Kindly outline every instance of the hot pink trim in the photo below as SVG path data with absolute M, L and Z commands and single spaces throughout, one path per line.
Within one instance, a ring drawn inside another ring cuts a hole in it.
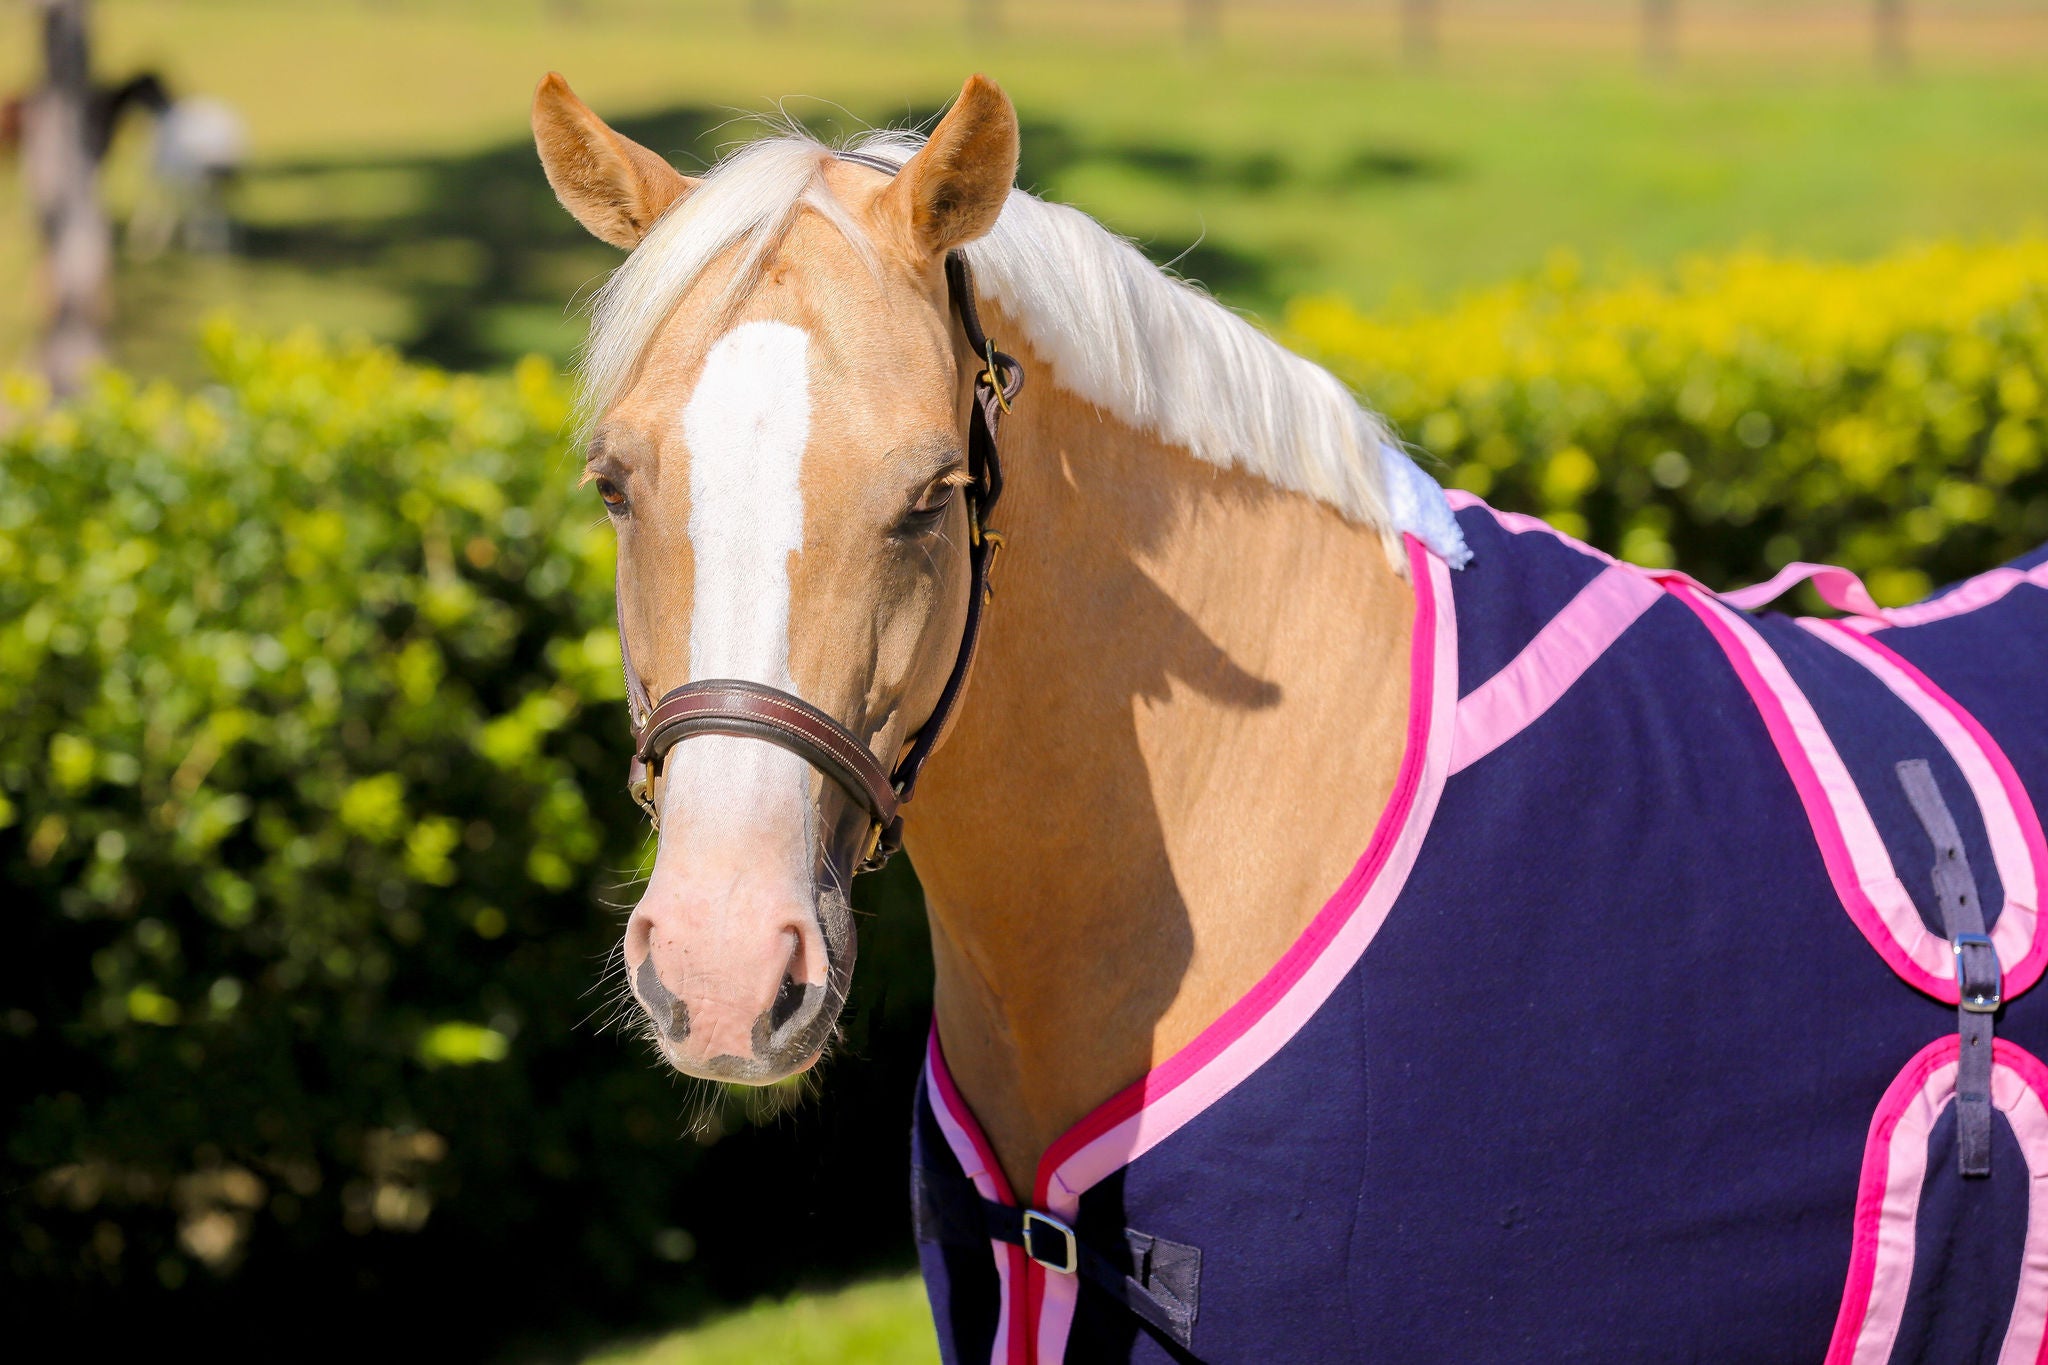
M 947 1069 L 935 1021 L 928 1037 L 925 1071 L 927 1093 L 934 1097 L 933 1112 L 956 1160 L 983 1197 L 1006 1203 L 1016 1203 L 998 1161 L 967 1105 L 959 1095 Z M 991 1365 L 1029 1365 L 1026 1330 L 1029 1319 L 1022 1302 L 1027 1261 L 1020 1248 L 991 1239 L 998 1279 L 999 1311 Z
M 992 1149 L 950 1076 L 935 1021 L 928 1035 L 926 1066 L 927 1085 L 941 1100 L 935 1107 L 935 1115 L 964 1174 L 976 1183 L 984 1197 L 1013 1202 L 1014 1197 Z
M 2048 842 L 2033 804 L 2003 751 L 1973 716 L 1916 667 L 1884 644 L 1838 622 L 1799 618 L 1798 625 L 1868 669 L 1926 723 L 1955 762 L 1976 797 L 2004 893 L 2004 903 L 1991 933 L 2004 970 L 2006 999 L 2013 998 L 2037 982 L 2048 963 L 2048 937 L 2039 933 L 2040 879 L 2048 864 Z
M 1313 1014 L 1367 947 L 1413 866 L 1447 774 L 1457 688 L 1455 618 L 1448 569 L 1412 536 L 1407 538 L 1416 602 L 1411 648 L 1411 700 L 1406 746 L 1394 790 L 1366 852 L 1343 884 L 1268 975 L 1189 1045 L 1074 1125 L 1042 1157 L 1032 1204 L 1071 1221 L 1084 1190 L 1163 1140 L 1267 1061 Z M 1049 1273 L 1005 1245 L 1011 1265 L 999 1260 L 1012 1361 L 1035 1359 L 1045 1365 L 1063 1358 L 1076 1304 L 1077 1281 Z M 997 1163 L 947 1073 L 935 1023 L 927 1054 L 927 1079 L 945 1134 L 963 1168 L 980 1168 L 990 1182 L 983 1195 L 1014 1204 Z M 1035 1353 L 1015 1329 L 1017 1321 L 1032 1323 Z
M 1917 1054 L 1886 1091 L 1872 1120 L 1858 1190 L 1848 1277 L 1825 1365 L 1881 1365 L 1890 1356 L 1909 1287 L 1915 1248 L 1915 1222 L 1925 1171 L 1928 1136 L 1942 1108 L 1953 1095 L 1958 1039 L 1951 1034 L 1934 1042 Z
M 1308 927 L 1260 982 L 1187 1046 L 1077 1123 L 1046 1152 L 1039 1167 L 1033 1202 L 1063 1217 L 1074 1217 L 1083 1192 L 1157 1145 L 1256 1071 L 1299 1031 L 1357 962 L 1397 898 L 1422 844 L 1448 771 L 1457 686 L 1455 617 L 1448 568 L 1411 536 L 1407 538 L 1416 602 L 1411 651 L 1411 703 L 1405 753 L 1389 803 L 1362 858 Z M 1039 1360 L 1057 1361 L 1071 1326 L 1074 1295 L 1046 1292 L 1037 1308 Z M 1054 1280 L 1033 1267 L 1033 1281 Z
M 1901 881 L 1856 785 L 1811 706 L 1769 645 L 1748 621 L 1701 590 L 1686 584 L 1669 584 L 1669 591 L 1698 615 L 1725 652 L 1756 705 L 1802 802 L 1836 893 L 1860 931 L 1893 970 L 1918 989 L 1952 1004 L 1957 999 L 1952 955 L 1946 940 L 1928 932 Z
M 1828 604 L 1859 615 L 1827 624 L 1802 619 L 1800 624 L 1870 668 L 1927 721 L 1965 772 L 1983 807 L 2007 901 L 1993 930 L 2011 997 L 2031 986 L 2048 970 L 2048 934 L 2040 933 L 2041 880 L 2048 875 L 2048 844 L 2031 801 L 2000 749 L 1978 722 L 1915 668 L 1871 636 L 1888 625 L 1914 625 L 1975 610 L 2028 582 L 2048 589 L 2048 563 L 2023 572 L 2005 567 L 1967 581 L 1940 599 L 1906 608 L 1879 609 L 1857 576 L 1837 567 L 1804 563 L 1789 566 L 1764 584 L 1718 596 L 1680 572 L 1634 570 L 1534 517 L 1497 511 L 1469 492 L 1447 491 L 1453 509 L 1481 508 L 1512 533 L 1543 532 L 1610 565 L 1513 663 L 1461 702 L 1453 772 L 1463 769 L 1541 714 L 1558 694 L 1543 695 L 1545 660 L 1531 657 L 1526 677 L 1515 670 L 1591 591 L 1614 573 L 1643 574 L 1680 598 L 1706 623 L 1755 700 L 1813 825 L 1831 880 L 1854 922 L 1893 969 L 1915 987 L 1949 1003 L 1955 1001 L 1954 960 L 1945 939 L 1928 931 L 1900 880 L 1860 793 L 1806 698 L 1759 632 L 1727 606 L 1754 610 L 1810 577 Z M 1561 637 L 1558 657 L 1570 660 L 1572 645 Z M 1498 681 L 1500 696 L 1485 696 Z
M 1547 623 L 1510 663 L 1458 702 L 1451 771 L 1453 775 L 1479 760 L 1542 716 L 1647 609 L 1665 595 L 1656 581 L 1619 564 L 1602 571 Z
M 2048 1097 L 2048 1069 L 2033 1054 L 2003 1040 L 1994 1040 L 1993 1103 L 2004 1112 L 2031 1172 L 2028 1225 L 2015 1303 L 2000 1354 L 1999 1365 L 2041 1365 L 2048 1360 L 2048 1178 Z
M 1038 1164 L 1038 1198 L 1048 1194 L 1055 1180 L 1077 1194 L 1145 1151 L 1248 1076 L 1311 1016 L 1358 958 L 1411 866 L 1448 768 L 1451 727 L 1433 720 L 1450 716 L 1456 692 L 1456 662 L 1448 570 L 1409 535 L 1409 558 L 1415 583 L 1415 625 L 1409 663 L 1409 734 L 1394 793 L 1363 856 L 1329 901 L 1266 976 L 1191 1043 L 1066 1131 Z M 1116 1160 L 1088 1176 L 1071 1160 L 1086 1148 L 1119 1152 Z M 1125 1131 L 1138 1142 L 1097 1147 L 1108 1137 Z M 1369 899 L 1378 915 L 1359 917 Z M 1143 1131 L 1127 1128 L 1143 1116 Z
M 1927 1172 L 1928 1139 L 1937 1119 L 1954 1097 L 1959 1039 L 1948 1034 L 1919 1052 L 1888 1088 L 1872 1120 L 1858 1190 L 1848 1276 L 1825 1365 L 1882 1365 L 1893 1351 L 1911 1284 L 1919 1206 Z M 2048 1326 L 2048 1106 L 2048 1068 L 2015 1044 L 1995 1039 L 1991 1102 L 2007 1117 L 2030 1174 L 2027 1234 L 2015 1304 L 2000 1356 L 2000 1365 L 2043 1362 L 2044 1326 Z

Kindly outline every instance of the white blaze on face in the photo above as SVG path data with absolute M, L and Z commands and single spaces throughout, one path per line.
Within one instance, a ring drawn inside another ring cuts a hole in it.
M 711 349 L 680 422 L 689 453 L 690 501 L 688 528 L 694 559 L 689 677 L 693 681 L 716 678 L 743 679 L 794 692 L 789 660 L 791 561 L 804 539 L 800 471 L 809 433 L 808 336 L 803 330 L 778 322 L 756 320 L 733 329 Z M 679 743 L 667 758 L 663 826 L 700 832 L 781 826 L 796 835 L 807 823 L 810 767 L 794 754 L 760 740 L 706 735 Z M 792 839 L 787 850 L 801 859 L 807 840 Z M 807 867 L 788 870 L 809 880 Z

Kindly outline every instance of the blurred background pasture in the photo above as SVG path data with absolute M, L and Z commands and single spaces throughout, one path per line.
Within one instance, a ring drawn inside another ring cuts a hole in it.
M 1 1271 L 12 1323 L 85 1332 L 100 1348 L 201 1347 L 217 1358 L 893 1362 L 931 1357 L 904 1196 L 908 1096 L 929 1016 L 930 970 L 914 876 L 901 862 L 861 886 L 861 958 L 843 1041 L 813 1079 L 761 1093 L 680 1087 L 612 1017 L 608 959 L 650 846 L 619 781 L 626 734 L 609 603 L 610 543 L 565 442 L 578 306 L 615 260 L 553 204 L 525 129 L 531 88 L 553 68 L 619 128 L 692 170 L 784 115 L 826 134 L 929 120 L 974 69 L 1003 82 L 1024 120 L 1022 185 L 1085 209 L 1340 373 L 1461 484 L 1627 554 L 1733 586 L 1802 556 L 1850 563 L 1896 601 L 2048 538 L 2048 0 L 932 0 L 94 0 L 93 74 L 110 83 L 142 72 L 234 111 L 248 143 L 207 233 L 170 230 L 147 116 L 117 127 L 100 186 L 116 230 L 107 369 L 64 405 L 37 383 L 38 247 L 22 176 L 0 175 L 0 368 L 23 372 L 0 388 L 0 864 L 15 934 L 0 959 Z M 0 95 L 36 85 L 42 0 L 0 2 Z
M 2041 222 L 2048 174 L 2048 8 L 2031 0 L 1957 0 L 1906 7 L 1903 68 L 1878 59 L 1872 4 L 1829 0 L 1673 0 L 1668 56 L 1649 55 L 1640 0 L 1092 0 L 698 0 L 426 0 L 298 6 L 251 0 L 102 0 L 95 6 L 96 67 L 109 78 L 156 69 L 178 90 L 224 98 L 247 119 L 252 153 L 233 202 L 237 250 L 229 257 L 122 263 L 114 356 L 144 372 L 192 376 L 191 330 L 200 317 L 224 309 L 265 330 L 302 323 L 363 334 L 444 364 L 493 367 L 529 351 L 564 359 L 579 340 L 579 316 L 566 305 L 612 262 L 551 203 L 524 128 L 527 96 L 542 71 L 559 68 L 596 109 L 687 168 L 753 132 L 747 117 L 781 109 L 825 132 L 930 118 L 969 70 L 987 68 L 1014 95 L 1026 122 L 1021 184 L 1087 209 L 1238 306 L 1270 318 L 1294 294 L 1331 291 L 1365 305 L 1425 303 L 1538 266 L 1562 248 L 1602 271 L 1664 264 L 1684 252 L 1741 243 L 1860 257 L 1914 237 L 2011 232 Z M 0 297 L 31 298 L 29 240 L 16 185 L 0 191 Z M 18 1 L 1 10 L 0 90 L 23 88 L 34 74 L 33 6 Z M 117 217 L 142 193 L 149 129 L 135 119 L 118 140 L 107 177 Z M 18 305 L 0 316 L 0 356 L 24 354 L 34 314 Z

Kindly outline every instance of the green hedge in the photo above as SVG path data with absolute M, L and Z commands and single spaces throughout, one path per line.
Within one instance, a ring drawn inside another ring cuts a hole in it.
M 1334 300 L 1304 300 L 1289 310 L 1290 339 L 1352 383 L 1422 449 L 1445 462 L 1447 478 L 1505 507 L 1537 513 L 1643 564 L 1682 566 L 1716 587 L 1759 580 L 1797 557 L 1842 563 L 1865 574 L 1878 599 L 1898 603 L 2048 541 L 2048 239 L 1914 248 L 1869 263 L 1823 263 L 1751 253 L 1706 258 L 1619 285 L 1588 286 L 1567 258 L 1542 277 L 1473 295 L 1451 309 L 1413 317 L 1369 318 Z
M 567 389 L 537 361 L 504 378 L 455 378 L 370 350 L 212 332 L 205 341 L 217 383 L 189 394 L 108 377 L 78 404 L 52 409 L 20 382 L 0 392 L 0 869 L 9 893 L 0 1001 L 4 1285 L 11 1305 L 160 1342 L 188 1333 L 254 1350 L 290 1331 L 296 1355 L 354 1355 L 404 1329 L 410 1346 L 479 1357 L 514 1337 L 787 1288 L 797 1275 L 906 1259 L 903 1114 L 929 1007 L 929 963 L 908 871 L 862 881 L 862 957 L 843 1045 L 799 1118 L 754 1125 L 726 1099 L 678 1088 L 636 1042 L 603 1032 L 603 975 L 649 841 L 621 787 L 625 734 L 609 599 L 610 536 L 563 440 Z M 1292 310 L 1292 339 L 1336 366 L 1466 485 L 1649 563 L 1679 562 L 1714 583 L 1753 581 L 1795 556 L 1841 560 L 1894 600 L 2048 540 L 2048 244 L 1923 249 L 1862 266 L 1730 257 L 1624 286 L 1589 288 L 1560 271 L 1424 317 L 1371 320 L 1325 300 Z M 700 1106 L 714 1121 L 695 1141 L 682 1134 Z
M 898 912 L 865 937 L 851 1048 L 884 1056 L 831 1069 L 832 1117 L 705 1144 L 745 1114 L 676 1087 L 637 1040 L 602 1032 L 614 1000 L 600 985 L 649 839 L 622 787 L 627 740 L 610 599 L 611 536 L 564 443 L 567 387 L 538 361 L 501 380 L 448 376 L 373 350 L 257 341 L 217 329 L 205 341 L 218 383 L 189 395 L 109 376 L 81 403 L 50 410 L 19 382 L 0 399 L 16 416 L 0 434 L 0 865 L 11 911 L 0 973 L 0 1102 L 5 1102 L 5 1265 L 9 1300 L 83 1312 L 108 1292 L 196 1323 L 230 1298 L 251 1324 L 351 1295 L 378 1306 L 332 1329 L 338 1341 L 426 1301 L 529 1290 L 551 1296 L 481 1337 L 582 1308 L 629 1315 L 637 1302 L 778 1289 L 806 1265 L 903 1260 L 910 1241 L 899 1186 L 910 1065 L 924 1026 L 929 972 L 908 877 L 881 889 Z M 761 1248 L 849 1208 L 892 1234 L 776 1258 Z M 788 1179 L 775 1164 L 798 1163 L 851 1195 Z M 713 1112 L 711 1131 L 681 1140 L 696 1109 Z

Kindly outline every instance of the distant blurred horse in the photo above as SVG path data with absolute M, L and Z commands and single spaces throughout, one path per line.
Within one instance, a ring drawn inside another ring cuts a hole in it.
M 795 134 L 762 139 L 695 180 L 608 128 L 551 75 L 533 106 L 540 156 L 561 202 L 596 235 L 633 253 L 602 291 L 586 358 L 587 475 L 617 528 L 618 615 L 635 749 L 628 782 L 660 830 L 653 874 L 625 929 L 624 959 L 654 1043 L 691 1075 L 764 1084 L 811 1065 L 829 1042 L 854 962 L 847 879 L 907 843 L 925 888 L 937 970 L 936 1017 L 912 1135 L 915 1226 L 947 1360 L 2040 1361 L 2048 1319 L 2048 1089 L 2041 797 L 2048 788 L 2048 556 L 2037 554 L 1910 608 L 1882 611 L 1845 572 L 1806 565 L 1741 595 L 1619 563 L 1539 522 L 1437 489 L 1338 384 L 1074 211 L 1013 191 L 1019 132 L 1009 100 L 977 76 L 928 139 L 886 134 L 837 152 Z M 1756 610 L 1801 578 L 1847 616 L 1796 621 Z
M 152 182 L 128 227 L 129 248 L 143 257 L 158 254 L 176 242 L 191 252 L 217 254 L 231 250 L 234 238 L 225 196 L 246 163 L 248 135 L 243 120 L 229 104 L 209 97 L 197 96 L 166 103 L 157 114 L 151 158 Z
M 87 107 L 86 142 L 94 166 L 104 161 L 120 125 L 134 112 L 153 119 L 149 182 L 127 230 L 128 247 L 140 256 L 155 256 L 176 243 L 193 252 L 220 253 L 232 248 L 232 230 L 225 194 L 247 164 L 248 134 L 240 115 L 226 102 L 202 95 L 173 100 L 160 74 L 144 71 L 117 84 L 93 87 Z M 0 151 L 13 155 L 21 146 L 28 99 L 18 95 L 0 103 Z
M 20 158 L 23 186 L 38 234 L 44 318 L 41 356 L 45 372 L 57 393 L 73 392 L 104 351 L 104 329 L 111 312 L 112 240 L 99 195 L 99 172 L 121 115 L 129 108 L 163 100 L 161 81 L 147 73 L 114 87 L 92 82 L 82 3 L 41 5 L 45 70 L 40 85 L 0 105 L 0 150 Z

